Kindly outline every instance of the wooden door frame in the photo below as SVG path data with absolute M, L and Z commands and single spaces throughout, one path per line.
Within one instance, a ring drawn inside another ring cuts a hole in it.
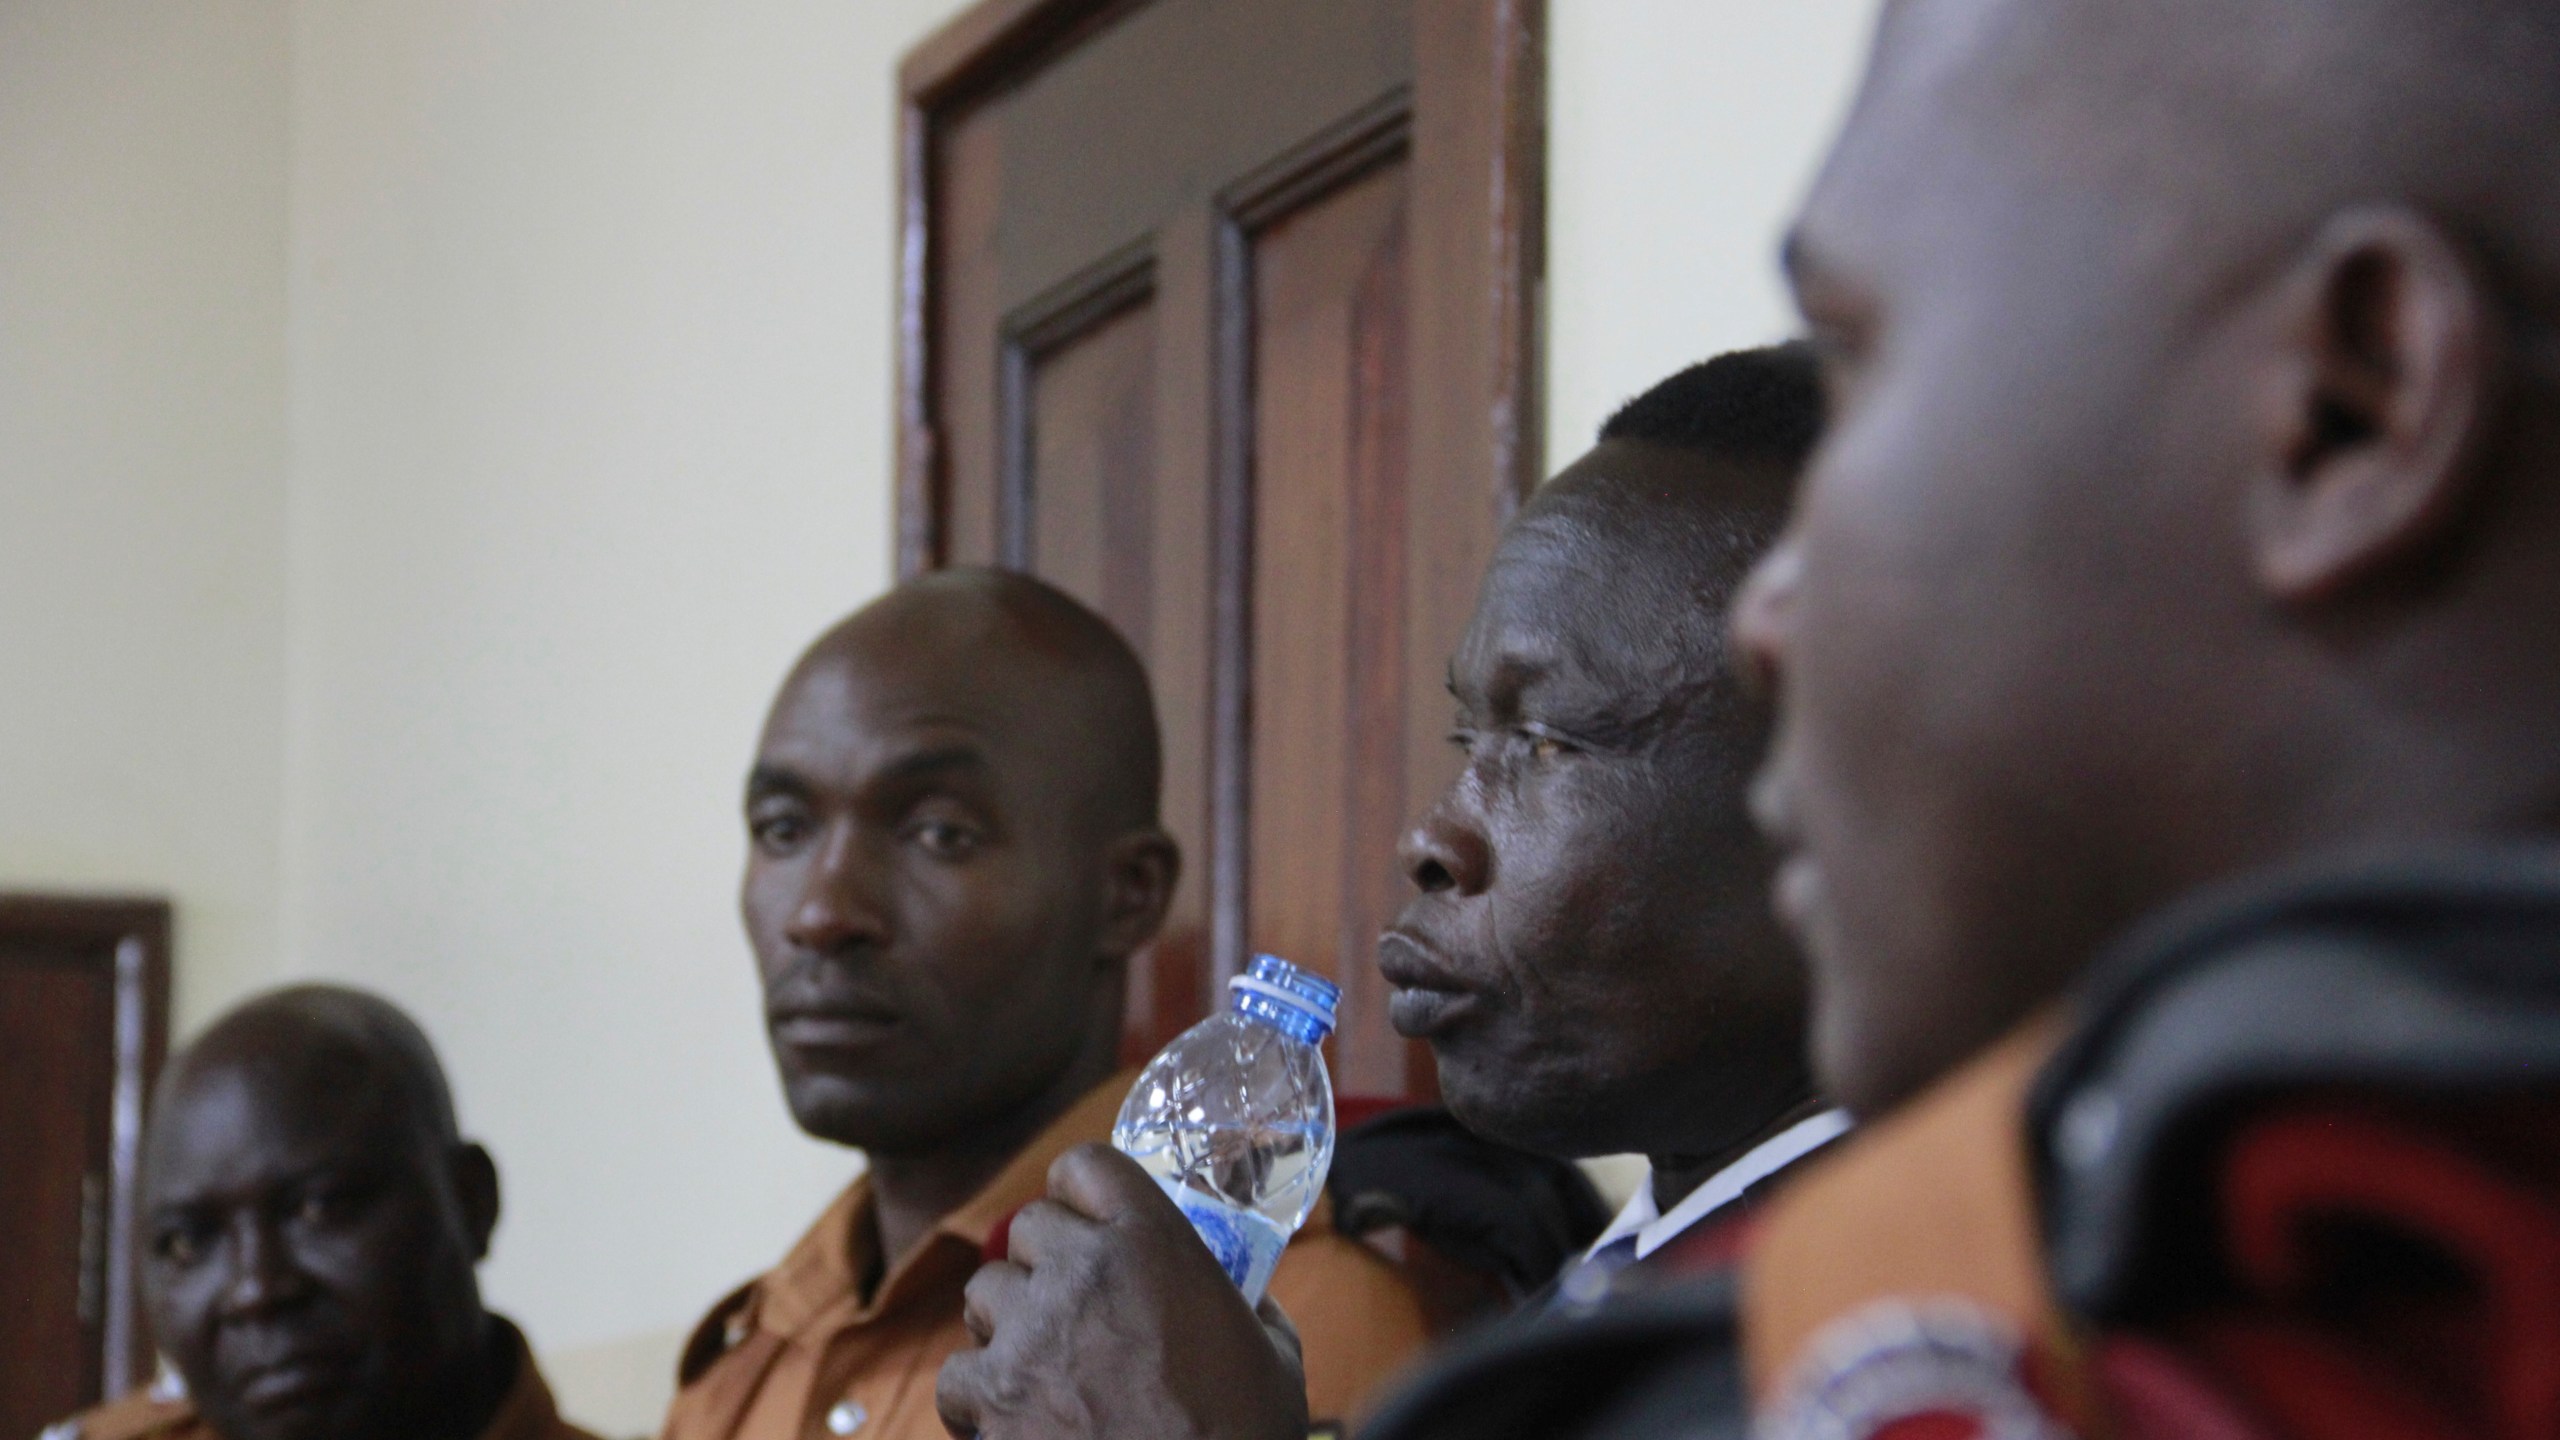
M 142 1316 L 140 1284 L 140 1152 L 146 1104 L 167 1051 L 172 915 L 168 900 L 153 898 L 0 893 L 0 939 L 63 947 L 103 956 L 112 982 L 114 1023 L 102 1338 L 102 1399 L 115 1397 L 149 1379 L 153 1351 Z
M 1473 438 L 1497 513 L 1505 517 L 1539 479 L 1540 396 L 1537 334 L 1544 228 L 1544 0 L 1417 0 L 1416 98 L 1421 124 L 1415 146 L 1432 157 L 1430 182 L 1463 187 L 1476 232 L 1438 250 L 1435 262 L 1457 270 L 1450 283 L 1417 294 L 1422 306 L 1462 312 L 1419 317 L 1418 335 L 1434 333 L 1433 320 L 1460 332 L 1486 325 L 1483 372 L 1467 388 L 1480 404 L 1480 434 Z M 905 579 L 946 562 L 949 544 L 947 487 L 932 379 L 934 137 L 937 126 L 1004 88 L 1148 0 L 980 0 L 921 43 L 900 65 L 896 574 Z M 1251 453 L 1230 434 L 1221 455 Z M 1220 523 L 1222 545 L 1242 517 L 1224 517 Z

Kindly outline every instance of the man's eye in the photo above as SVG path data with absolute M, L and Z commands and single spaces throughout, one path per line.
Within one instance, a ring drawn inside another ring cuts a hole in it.
M 1532 731 L 1527 733 L 1530 754 L 1534 760 L 1542 763 L 1551 762 L 1575 753 L 1575 748 L 1567 741 L 1548 733 Z
M 356 1185 L 333 1185 L 306 1191 L 300 1198 L 294 1217 L 299 1223 L 314 1226 L 333 1226 L 345 1224 L 362 1214 L 371 1191 Z
M 202 1237 L 191 1230 L 180 1228 L 170 1228 L 155 1234 L 152 1244 L 153 1252 L 165 1262 L 182 1267 L 193 1267 L 202 1257 L 204 1248 Z
M 793 848 L 807 839 L 810 828 L 803 816 L 784 814 L 751 819 L 749 825 L 751 837 L 756 844 L 768 850 L 781 851 Z
M 909 840 L 937 859 L 953 861 L 969 858 L 980 845 L 980 836 L 971 827 L 947 821 L 921 820 L 910 826 L 907 833 Z

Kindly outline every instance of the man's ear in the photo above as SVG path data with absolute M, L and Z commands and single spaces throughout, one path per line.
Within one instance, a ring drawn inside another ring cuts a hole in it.
M 1162 925 L 1180 875 L 1181 857 L 1177 843 L 1161 829 L 1151 827 L 1124 835 L 1109 845 L 1104 856 L 1105 897 L 1098 951 L 1115 959 L 1127 957 L 1154 938 Z
M 2334 217 L 2280 286 L 2275 331 L 2281 352 L 2265 396 L 2273 446 L 2248 495 L 2251 546 L 2259 585 L 2284 604 L 2317 604 L 2379 571 L 2423 554 L 2456 530 L 2481 482 L 2482 455 L 2498 422 L 2506 367 L 2506 336 L 2489 282 L 2467 250 L 2428 219 L 2402 208 L 2363 208 Z
M 485 1261 L 500 1214 L 501 1200 L 498 1172 L 491 1156 L 479 1143 L 465 1142 L 451 1147 L 449 1162 L 453 1186 L 473 1261 Z

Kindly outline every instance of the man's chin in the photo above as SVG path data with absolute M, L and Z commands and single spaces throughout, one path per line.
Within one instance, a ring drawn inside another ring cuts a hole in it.
M 787 1105 L 800 1129 L 815 1138 L 864 1149 L 876 1144 L 884 1130 L 895 1130 L 895 1108 L 881 1092 L 883 1087 L 834 1075 L 806 1075 L 787 1078 L 784 1085 Z
M 1487 1140 L 1550 1158 L 1573 1159 L 1608 1151 L 1608 1147 L 1594 1148 L 1591 1109 L 1577 1097 L 1546 1096 L 1505 1081 L 1506 1075 L 1517 1076 L 1505 1066 L 1478 1063 L 1471 1057 L 1451 1057 L 1434 1046 L 1442 1102 L 1467 1130 Z
M 351 1396 L 333 1391 L 281 1402 L 262 1404 L 243 1399 L 222 1407 L 228 1414 L 206 1417 L 214 1421 L 214 1431 L 228 1440 L 336 1440 L 344 1436 L 367 1433 L 358 1413 L 363 1407 Z
M 811 1137 L 877 1155 L 900 1156 L 931 1154 L 950 1146 L 956 1134 L 965 1134 L 973 1127 L 964 1109 L 959 1115 L 922 1110 L 913 1102 L 918 1088 L 912 1082 L 856 1081 L 839 1076 L 823 1075 L 786 1079 L 785 1097 L 796 1124 Z

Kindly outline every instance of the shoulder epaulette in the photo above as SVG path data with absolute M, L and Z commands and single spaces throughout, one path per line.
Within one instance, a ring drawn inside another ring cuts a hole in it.
M 153 1385 L 45 1428 L 38 1440 L 142 1440 L 183 1429 L 197 1422 L 197 1411 L 190 1400 Z
M 693 1330 L 681 1352 L 677 1378 L 679 1387 L 689 1385 L 752 1333 L 762 1277 L 739 1286 L 715 1304 Z

